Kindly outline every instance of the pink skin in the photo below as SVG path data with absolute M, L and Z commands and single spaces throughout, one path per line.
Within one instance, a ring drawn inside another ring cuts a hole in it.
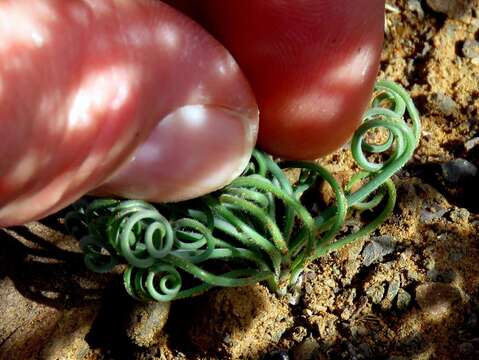
M 239 176 L 249 161 L 251 150 L 255 144 L 257 128 L 251 120 L 236 112 L 216 106 L 195 105 L 183 107 L 174 112 L 160 122 L 148 139 L 134 154 L 131 161 L 125 164 L 111 179 L 94 191 L 96 195 L 120 194 L 126 198 L 144 199 L 159 202 L 179 201 L 193 198 L 218 189 Z
M 346 142 L 360 123 L 361 117 L 367 106 L 378 71 L 383 39 L 385 0 L 276 0 L 272 1 L 250 0 L 183 0 L 179 2 L 172 0 L 181 10 L 189 13 L 217 38 L 232 53 L 251 84 L 260 108 L 260 123 L 258 145 L 268 152 L 283 157 L 297 159 L 314 159 L 334 151 Z
M 226 134 L 236 134 L 227 138 L 216 137 L 210 146 L 215 150 L 227 141 L 231 143 L 226 155 L 216 150 L 194 155 L 199 165 L 190 172 L 185 163 L 192 154 L 179 143 L 161 144 L 165 153 L 175 153 L 173 166 L 178 174 L 183 174 L 187 185 L 197 172 L 216 171 L 210 164 L 218 163 L 221 170 L 224 162 L 231 164 L 232 172 L 217 180 L 222 183 L 209 184 L 199 192 L 207 192 L 227 182 L 244 164 L 254 145 L 258 119 L 257 106 L 248 84 L 230 55 L 223 47 L 195 23 L 166 5 L 149 1 L 103 0 L 75 1 L 53 0 L 0 0 L 0 127 L 2 134 L 0 145 L 0 226 L 20 224 L 43 217 L 62 208 L 99 185 L 131 157 L 134 151 L 167 116 L 185 105 L 207 105 L 206 111 Z M 183 188 L 181 176 L 177 187 Z
M 260 107 L 259 146 L 276 155 L 299 159 L 312 159 L 330 152 L 342 145 L 354 131 L 368 102 L 378 67 L 382 39 L 384 0 L 274 0 L 164 0 L 199 22 L 226 47 L 228 51 L 201 27 L 160 1 L 144 0 L 0 0 L 0 157 L 0 227 L 19 224 L 51 214 L 88 192 L 157 201 L 178 201 L 201 195 L 221 187 L 240 174 L 246 164 L 256 140 Z

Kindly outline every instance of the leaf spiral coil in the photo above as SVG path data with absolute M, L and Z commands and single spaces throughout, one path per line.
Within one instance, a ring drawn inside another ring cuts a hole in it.
M 396 198 L 395 187 L 390 178 L 411 158 L 419 140 L 420 128 L 419 114 L 406 91 L 394 82 L 383 80 L 377 83 L 371 106 L 351 141 L 351 153 L 361 171 L 353 175 L 344 190 L 328 171 L 317 163 L 298 161 L 275 162 L 270 156 L 256 149 L 243 175 L 221 190 L 196 200 L 173 205 L 154 205 L 135 200 L 100 199 L 77 204 L 64 220 L 68 230 L 81 239 L 80 246 L 85 255 L 85 265 L 93 271 L 105 272 L 122 263 L 127 266 L 124 276 L 125 288 L 131 296 L 143 300 L 169 301 L 200 294 L 215 286 L 240 286 L 266 281 L 272 290 L 280 290 L 295 283 L 307 264 L 313 260 L 368 234 L 379 226 L 393 210 Z M 323 181 L 330 186 L 335 196 L 334 204 L 314 217 L 302 202 L 302 196 L 319 181 Z M 375 218 L 355 232 L 341 236 L 347 216 L 352 211 L 373 211 Z M 376 128 L 386 132 L 386 140 L 379 144 L 367 142 L 368 136 Z M 291 183 L 285 173 L 285 169 L 299 169 L 298 181 Z M 352 191 L 359 184 L 359 189 Z

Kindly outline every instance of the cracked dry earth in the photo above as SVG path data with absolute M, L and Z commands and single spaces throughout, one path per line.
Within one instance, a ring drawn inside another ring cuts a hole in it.
M 134 303 L 124 294 L 119 274 L 91 274 L 84 268 L 76 240 L 65 235 L 59 220 L 62 214 L 44 221 L 0 231 L 0 359 L 322 359 L 478 359 L 479 354 L 479 198 L 477 194 L 479 157 L 479 0 L 448 1 L 388 0 L 386 15 L 386 38 L 382 59 L 380 76 L 397 81 L 409 90 L 422 115 L 423 133 L 415 157 L 394 179 L 398 189 L 398 202 L 392 217 L 371 236 L 317 261 L 308 268 L 303 277 L 299 297 L 276 297 L 261 285 L 232 289 L 215 290 L 195 299 L 160 305 Z M 340 177 L 350 174 L 352 161 L 346 150 L 341 150 L 320 161 Z M 352 218 L 348 225 L 354 228 L 360 219 Z

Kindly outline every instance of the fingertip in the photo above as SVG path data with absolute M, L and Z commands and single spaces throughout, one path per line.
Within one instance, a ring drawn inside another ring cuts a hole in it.
M 147 140 L 135 153 L 130 161 L 126 164 L 110 179 L 96 190 L 95 194 L 111 194 L 128 198 L 136 198 L 156 202 L 172 202 L 185 200 L 197 197 L 216 190 L 224 186 L 241 174 L 248 162 L 256 141 L 258 122 L 258 114 L 242 113 L 218 106 L 200 105 L 189 105 L 176 110 L 161 121 Z

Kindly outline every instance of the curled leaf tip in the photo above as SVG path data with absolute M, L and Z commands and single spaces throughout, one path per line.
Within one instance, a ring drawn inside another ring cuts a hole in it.
M 380 226 L 395 208 L 396 192 L 391 177 L 411 159 L 419 140 L 420 128 L 419 114 L 407 92 L 400 86 L 388 80 L 381 80 L 376 84 L 374 97 L 361 125 L 354 134 L 351 143 L 351 154 L 362 171 L 352 176 L 344 190 L 327 169 L 315 163 L 298 161 L 274 162 L 270 156 L 259 150 L 254 150 L 250 163 L 242 175 L 220 191 L 192 201 L 170 205 L 153 205 L 143 201 L 102 199 L 79 203 L 65 218 L 66 228 L 79 239 L 86 266 L 93 271 L 105 272 L 120 264 L 126 264 L 128 269 L 124 273 L 124 285 L 130 295 L 140 300 L 169 301 L 201 294 L 213 287 L 225 287 L 242 286 L 265 281 L 271 289 L 281 293 L 287 287 L 295 284 L 306 265 L 317 258 L 365 236 Z M 321 179 L 330 185 L 335 195 L 335 203 L 314 218 L 301 201 L 303 194 Z M 354 232 L 341 236 L 346 217 L 353 211 L 373 211 L 375 218 Z M 387 133 L 387 140 L 380 145 L 366 142 L 366 134 L 374 129 L 384 129 Z M 291 168 L 300 169 L 299 181 L 291 185 L 283 170 Z M 387 159 L 381 163 L 369 160 L 368 154 L 385 154 Z M 360 183 L 361 187 L 354 191 L 352 187 Z

